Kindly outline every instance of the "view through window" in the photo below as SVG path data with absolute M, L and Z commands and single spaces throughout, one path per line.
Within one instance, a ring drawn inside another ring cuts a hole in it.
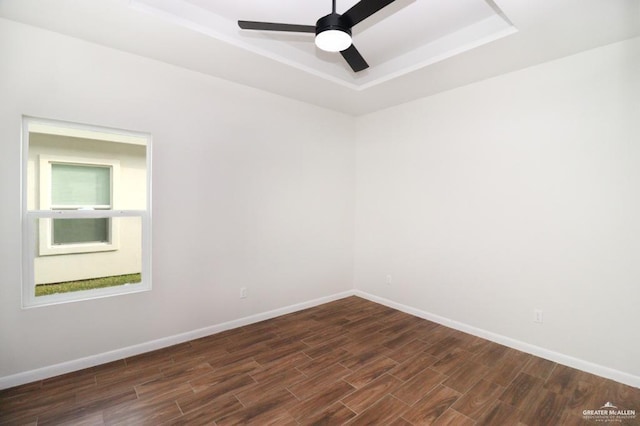
M 150 136 L 133 132 L 48 120 L 25 118 L 23 133 L 25 172 L 23 195 L 24 241 L 24 272 L 23 305 L 34 306 L 142 291 L 150 289 L 150 236 L 149 193 L 150 171 L 149 162 Z

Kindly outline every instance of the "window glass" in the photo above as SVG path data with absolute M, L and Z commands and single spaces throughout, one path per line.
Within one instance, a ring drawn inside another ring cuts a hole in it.
M 149 164 L 150 135 L 85 125 L 29 118 L 24 118 L 24 142 L 25 176 L 23 190 L 24 227 L 23 304 L 28 307 L 150 290 L 150 265 Z
M 107 167 L 88 166 L 67 164 L 54 164 L 51 165 L 51 194 L 52 206 L 56 207 L 71 206 L 78 206 L 98 208 L 102 206 L 110 207 L 111 203 L 111 169 Z
M 71 293 L 99 289 L 104 292 L 117 291 L 119 286 L 123 289 L 128 289 L 130 285 L 140 283 L 142 279 L 143 264 L 142 248 L 142 221 L 140 217 L 115 217 L 110 219 L 122 229 L 128 230 L 120 245 L 120 249 L 103 252 L 90 252 L 53 256 L 40 256 L 33 259 L 34 280 L 35 286 L 34 293 L 37 298 L 58 294 L 62 297 L 69 297 Z M 55 221 L 65 223 L 88 220 L 102 220 L 105 224 L 108 219 L 58 219 Z M 40 218 L 35 220 L 34 224 L 36 228 L 49 219 Z M 72 226 L 77 229 L 77 224 L 73 223 Z
M 109 219 L 103 218 L 99 219 L 53 219 L 53 244 L 56 245 L 86 243 L 95 242 L 100 242 L 105 243 L 109 241 Z
M 111 167 L 79 165 L 75 164 L 53 163 L 51 167 L 51 209 L 84 209 L 88 210 L 107 209 L 111 208 Z M 111 241 L 109 219 L 102 219 L 53 219 L 53 230 L 52 235 L 53 245 L 73 244 L 94 242 L 105 243 Z

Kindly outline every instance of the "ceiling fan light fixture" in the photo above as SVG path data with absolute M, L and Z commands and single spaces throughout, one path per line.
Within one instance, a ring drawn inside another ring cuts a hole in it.
M 316 34 L 315 43 L 317 47 L 325 51 L 332 52 L 340 52 L 349 48 L 352 43 L 350 26 L 343 18 L 342 16 L 335 13 L 332 13 L 319 19 L 316 24 Z
M 337 29 L 330 29 L 317 33 L 315 40 L 316 46 L 322 50 L 330 52 L 340 52 L 345 50 L 351 46 L 352 42 L 351 35 L 344 31 Z

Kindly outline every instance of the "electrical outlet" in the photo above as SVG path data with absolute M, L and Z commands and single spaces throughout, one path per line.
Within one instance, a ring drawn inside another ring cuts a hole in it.
M 542 324 L 543 322 L 543 311 L 540 309 L 534 309 L 534 316 L 533 321 L 536 323 Z
M 240 298 L 246 298 L 247 296 L 247 289 L 246 287 L 242 287 L 240 290 Z
M 391 285 L 392 283 L 392 277 L 389 273 L 387 276 L 386 274 L 386 280 L 385 278 L 386 285 Z

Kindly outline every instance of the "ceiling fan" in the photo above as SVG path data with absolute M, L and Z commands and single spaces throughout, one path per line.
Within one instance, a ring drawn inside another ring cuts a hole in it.
M 279 23 L 248 21 L 239 20 L 238 24 L 241 29 L 250 30 L 291 32 L 316 33 L 315 42 L 317 47 L 323 50 L 331 52 L 339 52 L 354 71 L 358 72 L 370 67 L 352 43 L 351 28 L 396 0 L 361 0 L 342 15 L 336 13 L 336 0 L 332 0 L 332 13 L 318 19 L 315 26 Z

